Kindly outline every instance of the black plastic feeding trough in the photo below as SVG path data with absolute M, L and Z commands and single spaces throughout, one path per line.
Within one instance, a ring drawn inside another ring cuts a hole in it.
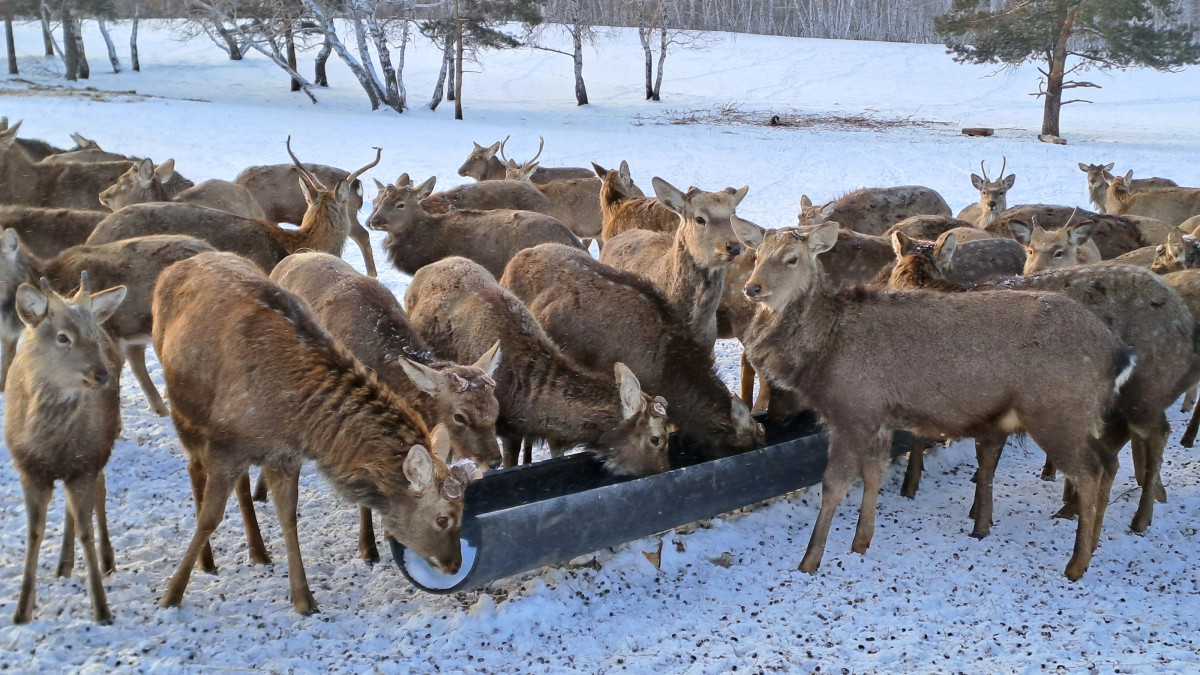
M 389 536 L 394 559 L 406 577 L 417 587 L 432 593 L 449 593 L 479 588 L 491 582 L 664 531 L 819 483 L 827 464 L 827 438 L 810 415 L 800 415 L 778 430 L 767 427 L 767 445 L 761 449 L 725 458 L 705 461 L 671 438 L 671 471 L 642 478 L 614 477 L 605 472 L 601 463 L 584 453 L 488 473 L 467 487 L 462 527 L 462 566 L 457 575 L 441 574 Z M 908 451 L 911 435 L 898 431 L 893 442 L 893 455 Z

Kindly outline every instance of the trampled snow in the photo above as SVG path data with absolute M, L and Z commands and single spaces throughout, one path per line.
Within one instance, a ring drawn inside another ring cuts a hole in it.
M 212 540 L 220 573 L 194 574 L 180 610 L 156 605 L 195 528 L 183 453 L 169 420 L 154 417 L 129 373 L 123 379 L 123 432 L 108 467 L 108 507 L 118 569 L 104 584 L 117 622 L 105 628 L 92 624 L 81 562 L 70 580 L 53 578 L 64 507 L 56 496 L 41 554 L 35 622 L 11 626 L 25 549 L 24 500 L 9 461 L 0 462 L 0 666 L 24 672 L 84 671 L 451 672 L 731 672 L 835 670 L 1021 672 L 1051 669 L 1158 672 L 1200 670 L 1200 461 L 1177 441 L 1187 418 L 1176 411 L 1162 475 L 1169 495 L 1144 536 L 1128 532 L 1138 495 L 1126 451 L 1098 551 L 1085 578 L 1073 584 L 1063 577 L 1076 525 L 1052 518 L 1062 486 L 1038 480 L 1043 454 L 1032 445 L 1011 444 L 997 474 L 995 525 L 985 541 L 968 538 L 974 457 L 968 442 L 931 453 L 920 492 L 912 502 L 899 496 L 903 461 L 892 467 L 882 491 L 876 537 L 866 556 L 849 552 L 861 488 L 850 493 L 837 514 L 822 568 L 814 577 L 796 571 L 819 504 L 819 488 L 795 493 L 735 514 L 495 583 L 485 590 L 438 597 L 414 590 L 389 559 L 371 568 L 356 557 L 357 508 L 337 500 L 311 467 L 301 478 L 300 535 L 308 577 L 322 612 L 305 618 L 291 612 L 282 539 L 270 505 L 258 505 L 274 565 L 249 566 L 239 514 L 234 504 Z M 709 50 L 669 56 L 661 104 L 642 101 L 641 56 L 635 34 L 618 30 L 584 56 L 591 106 L 574 106 L 570 59 L 543 52 L 488 53 L 466 78 L 464 122 L 453 121 L 450 101 L 433 113 L 421 107 L 431 91 L 440 54 L 419 39 L 410 48 L 405 80 L 413 110 L 369 112 L 363 93 L 336 57 L 329 62 L 332 88 L 316 90 L 320 105 L 287 91 L 286 75 L 257 55 L 232 63 L 205 39 L 176 43 L 167 24 L 142 22 L 142 73 L 110 74 L 94 24 L 86 26 L 93 76 L 69 92 L 0 79 L 0 115 L 25 122 L 20 134 L 68 147 L 71 130 L 96 139 L 107 149 L 164 160 L 192 179 L 231 178 L 246 165 L 287 161 L 282 142 L 289 133 L 301 159 L 356 169 L 383 147 L 383 162 L 367 175 L 389 182 L 405 171 L 418 181 L 436 174 L 441 188 L 464 181 L 454 173 L 475 140 L 487 145 L 510 134 L 509 155 L 526 159 L 545 135 L 544 166 L 629 163 L 644 189 L 655 174 L 681 187 L 751 186 L 738 213 L 769 228 L 793 224 L 801 193 L 822 201 L 861 186 L 919 183 L 939 190 L 956 210 L 977 198 L 968 178 L 984 158 L 994 176 L 1004 155 L 1017 180 L 1009 203 L 1087 204 L 1084 176 L 1075 164 L 1115 161 L 1117 168 L 1200 186 L 1200 130 L 1195 123 L 1200 72 L 1089 74 L 1105 88 L 1087 91 L 1096 104 L 1067 106 L 1062 118 L 1067 147 L 1036 142 L 1041 110 L 1033 68 L 1002 72 L 954 64 L 941 47 L 725 35 Z M 901 124 L 863 131 L 830 124 L 795 129 L 730 123 L 671 124 L 692 117 L 703 121 L 723 105 L 763 119 L 773 113 L 857 116 Z M 24 23 L 16 32 L 23 80 L 59 87 L 53 64 L 42 61 L 37 26 Z M 390 267 L 373 232 L 381 279 L 400 295 L 409 279 Z M 718 364 L 725 381 L 735 384 L 738 346 L 721 343 Z M 964 138 L 962 126 L 995 126 L 993 138 Z M 351 243 L 344 254 L 361 271 L 361 257 Z M 120 23 L 113 35 L 122 46 L 129 26 Z M 661 550 L 657 569 L 644 554 Z

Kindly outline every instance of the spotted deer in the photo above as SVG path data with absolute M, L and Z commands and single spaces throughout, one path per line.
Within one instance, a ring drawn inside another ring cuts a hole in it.
M 989 179 L 983 161 L 981 161 L 981 170 L 982 176 L 971 174 L 972 185 L 980 194 L 979 201 L 963 209 L 957 216 L 960 219 L 971 223 L 977 227 L 983 228 L 993 223 L 997 215 L 1007 208 L 1007 193 L 1015 184 L 1015 174 L 1003 175 L 1006 168 L 1006 156 L 1004 160 L 998 179 L 994 181 Z
M 904 185 L 878 188 L 862 188 L 846 194 L 819 207 L 813 205 L 807 196 L 801 195 L 801 210 L 798 216 L 798 226 L 812 226 L 831 220 L 854 231 L 870 235 L 881 235 L 893 225 L 914 216 L 933 216 L 950 217 L 952 211 L 942 196 L 931 188 L 917 185 Z

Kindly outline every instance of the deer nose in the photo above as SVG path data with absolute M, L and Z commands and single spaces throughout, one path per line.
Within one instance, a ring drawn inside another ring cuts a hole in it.
M 502 465 L 502 458 L 498 457 L 489 461 L 488 464 L 489 469 L 493 469 L 492 470 L 500 468 Z
M 748 284 L 744 287 L 744 291 L 747 296 L 752 298 L 758 296 L 761 291 L 761 285 L 757 284 Z
M 96 371 L 94 378 L 98 385 L 102 387 L 107 385 L 110 381 L 110 376 L 107 371 Z
M 383 230 L 384 222 L 382 218 L 376 217 L 370 219 L 368 224 L 371 229 L 376 230 Z
M 742 247 L 739 242 L 733 242 L 727 244 L 726 248 L 727 252 L 730 256 L 736 256 L 741 253 Z
M 994 200 L 988 201 L 988 205 L 989 209 L 995 209 L 997 202 Z

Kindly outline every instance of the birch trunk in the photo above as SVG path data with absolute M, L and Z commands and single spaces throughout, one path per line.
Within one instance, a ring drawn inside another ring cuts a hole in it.
M 74 31 L 77 30 L 69 5 L 64 2 L 62 6 L 61 15 L 64 43 L 64 53 L 65 79 L 69 81 L 76 81 L 79 76 L 79 66 L 80 56 L 78 52 L 78 44 L 74 37 Z
M 328 82 L 326 69 L 328 60 L 333 48 L 327 35 L 316 57 L 315 66 L 315 85 L 323 87 L 329 87 Z
M 114 73 L 120 73 L 121 69 L 115 46 L 112 40 L 111 36 L 103 19 L 98 19 L 98 26 L 106 44 L 109 59 Z
M 637 30 L 643 51 L 644 59 L 645 99 L 650 100 L 654 97 L 653 74 L 653 54 L 650 42 L 650 34 L 651 28 L 647 26 L 639 26 Z
M 13 17 L 11 11 L 4 17 L 6 46 L 8 61 L 8 71 L 10 75 L 15 75 L 19 74 L 18 65 L 15 50 L 15 42 L 13 30 Z
M 577 101 L 577 106 L 587 105 L 589 101 L 582 72 L 583 71 L 582 36 L 583 27 L 577 22 L 571 32 L 573 40 L 573 45 L 574 49 L 573 54 L 575 81 L 575 93 Z M 578 15 L 576 15 L 576 21 L 578 21 Z
M 137 38 L 139 19 L 140 5 L 135 5 L 134 14 L 130 38 L 130 49 L 131 67 L 133 71 L 140 72 L 140 64 L 138 52 Z
M 385 99 L 389 107 L 399 112 L 403 112 L 404 106 L 401 97 L 397 73 L 393 65 L 390 51 L 387 42 L 387 37 L 379 24 L 373 6 L 366 15 L 367 26 L 377 51 L 385 87 Z
M 87 60 L 86 52 L 82 34 L 82 19 L 74 18 L 73 37 L 78 57 L 78 65 L 77 69 L 78 77 L 85 80 L 90 78 L 90 66 Z
M 656 101 L 660 101 L 661 84 L 663 78 L 664 66 L 669 43 L 667 30 L 664 17 L 663 23 L 660 28 L 660 51 L 657 66 L 657 72 L 653 92 L 652 100 Z
M 451 43 L 447 42 L 443 52 L 443 57 L 435 86 L 435 90 L 428 106 L 430 110 L 435 110 L 443 99 L 446 83 L 446 78 L 449 64 L 451 57 Z

